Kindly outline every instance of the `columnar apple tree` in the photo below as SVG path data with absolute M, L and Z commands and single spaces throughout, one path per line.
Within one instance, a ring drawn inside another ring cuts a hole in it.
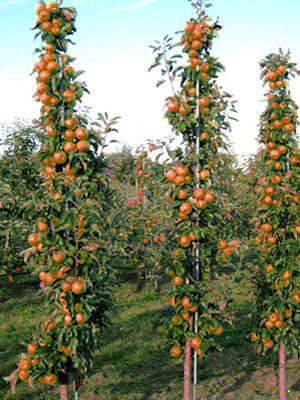
M 290 53 L 283 54 L 281 50 L 279 54 L 271 54 L 260 62 L 263 82 L 268 88 L 266 95 L 267 107 L 261 116 L 259 140 L 262 146 L 261 153 L 263 160 L 263 176 L 258 182 L 260 187 L 256 223 L 257 234 L 255 242 L 259 252 L 259 267 L 257 271 L 257 300 L 255 318 L 257 326 L 251 337 L 258 350 L 264 353 L 270 349 L 280 356 L 280 399 L 286 398 L 285 387 L 285 356 L 294 354 L 299 346 L 299 324 L 300 318 L 299 309 L 300 297 L 299 284 L 297 280 L 300 263 L 299 256 L 300 252 L 299 183 L 299 143 L 296 136 L 296 128 L 298 124 L 297 106 L 290 95 L 289 86 L 289 81 L 297 72 L 295 64 L 290 61 Z
M 76 107 L 86 88 L 77 78 L 83 71 L 76 71 L 72 65 L 74 59 L 68 54 L 69 36 L 75 32 L 76 9 L 53 2 L 47 4 L 40 2 L 36 9 L 37 15 L 36 26 L 37 36 L 41 36 L 43 44 L 42 49 L 36 49 L 38 60 L 34 67 L 37 81 L 36 98 L 41 104 L 40 126 L 44 128 L 43 146 L 40 153 L 41 161 L 40 168 L 46 190 L 44 196 L 44 215 L 38 220 L 28 239 L 30 246 L 29 265 L 41 281 L 41 287 L 46 299 L 44 313 L 44 320 L 40 330 L 28 345 L 26 354 L 22 354 L 14 377 L 10 379 L 12 383 L 17 378 L 32 383 L 37 381 L 46 385 L 65 384 L 81 376 L 85 376 L 92 365 L 93 354 L 97 341 L 97 333 L 108 321 L 107 313 L 111 306 L 109 280 L 112 272 L 108 262 L 105 230 L 101 229 L 105 215 L 105 194 L 109 182 L 105 173 L 105 157 L 103 153 L 103 137 L 89 125 L 87 120 L 77 112 Z M 105 132 L 112 131 L 114 120 L 107 124 Z
M 185 372 L 185 399 L 189 399 L 189 371 L 190 345 L 201 358 L 215 343 L 215 336 L 221 335 L 223 328 L 222 320 L 226 302 L 226 292 L 221 283 L 216 297 L 211 290 L 212 278 L 218 278 L 222 269 L 217 267 L 224 264 L 239 245 L 235 240 L 228 241 L 222 238 L 222 219 L 220 207 L 221 198 L 216 196 L 214 185 L 214 178 L 218 173 L 222 152 L 226 151 L 225 132 L 230 129 L 226 113 L 230 96 L 220 90 L 216 81 L 219 73 L 223 70 L 223 66 L 211 53 L 212 44 L 220 29 L 218 22 L 213 22 L 202 10 L 202 1 L 191 3 L 196 8 L 197 16 L 189 20 L 184 29 L 180 43 L 183 54 L 168 55 L 178 44 L 173 45 L 172 39 L 167 36 L 163 42 L 152 47 L 157 56 L 152 68 L 163 63 L 162 71 L 163 75 L 168 75 L 173 89 L 173 95 L 167 99 L 165 115 L 174 132 L 182 139 L 182 145 L 172 152 L 174 165 L 165 175 L 170 184 L 167 197 L 176 226 L 172 236 L 173 252 L 173 263 L 166 271 L 173 281 L 170 290 L 170 305 L 174 311 L 162 330 L 169 339 L 171 346 L 171 356 L 180 357 L 184 349 L 186 353 Z M 176 77 L 180 78 L 179 88 L 176 90 Z M 180 58 L 184 59 L 182 66 L 177 63 Z

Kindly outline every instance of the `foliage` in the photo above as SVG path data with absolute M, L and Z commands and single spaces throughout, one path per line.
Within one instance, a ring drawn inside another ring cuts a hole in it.
M 135 181 L 135 185 L 130 185 L 128 181 L 124 186 L 124 181 L 115 180 L 114 184 L 119 192 L 119 203 L 118 211 L 114 218 L 114 223 L 113 234 L 117 235 L 120 255 L 119 260 L 122 265 L 122 271 L 126 276 L 130 271 L 134 271 L 139 286 L 147 280 L 154 281 L 155 286 L 158 287 L 158 282 L 162 280 L 163 270 L 162 265 L 168 264 L 168 253 L 166 249 L 167 242 L 166 238 L 170 230 L 170 221 L 167 216 L 167 209 L 164 194 L 163 172 L 164 167 L 159 161 L 160 153 L 153 159 L 149 156 L 148 152 L 142 149 L 137 149 L 137 153 L 134 159 L 135 160 L 134 167 L 127 175 L 134 176 Z M 149 147 L 149 153 L 160 148 L 151 143 Z M 115 169 L 121 169 L 116 164 Z
M 115 180 L 123 184 L 129 183 L 131 185 L 135 185 L 135 174 L 134 176 L 135 161 L 133 151 L 130 147 L 124 146 L 121 151 L 109 154 L 107 158 L 108 166 L 113 173 Z
M 254 317 L 254 322 L 257 326 L 251 336 L 258 350 L 265 352 L 269 349 L 277 352 L 281 343 L 286 345 L 287 354 L 296 354 L 299 347 L 299 323 L 300 319 L 299 308 L 300 299 L 299 290 L 299 261 L 300 247 L 299 236 L 300 232 L 299 209 L 299 149 L 296 134 L 296 128 L 299 123 L 297 115 L 297 106 L 291 97 L 288 86 L 288 82 L 297 72 L 295 64 L 291 63 L 289 53 L 284 54 L 280 50 L 280 54 L 271 54 L 259 63 L 262 71 L 261 77 L 270 90 L 266 93 L 267 107 L 261 116 L 259 140 L 262 146 L 259 153 L 262 164 L 261 170 L 262 176 L 257 180 L 258 206 L 254 220 L 256 233 L 255 242 L 257 249 L 257 263 L 255 267 L 257 299 Z
M 2 125 L 2 134 L 4 138 L 0 144 L 3 146 L 3 153 L 0 158 L 0 175 L 1 179 L 0 194 L 0 274 L 7 274 L 10 281 L 14 279 L 14 274 L 23 272 L 24 261 L 21 253 L 26 246 L 26 237 L 28 236 L 30 228 L 30 221 L 24 219 L 24 212 L 23 205 L 30 197 L 32 193 L 38 188 L 41 183 L 38 170 L 38 163 L 36 154 L 41 142 L 42 133 L 40 129 L 24 120 L 16 120 L 11 124 Z

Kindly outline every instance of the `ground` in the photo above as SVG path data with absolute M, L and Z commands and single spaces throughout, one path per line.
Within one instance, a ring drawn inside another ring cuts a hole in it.
M 149 286 L 138 291 L 135 284 L 126 283 L 119 287 L 117 297 L 117 307 L 112 327 L 103 334 L 100 348 L 96 353 L 94 370 L 80 391 L 80 400 L 182 400 L 182 360 L 175 360 L 170 357 L 164 338 L 156 331 L 155 327 L 159 310 L 166 304 L 166 300 Z M 277 371 L 274 367 L 273 359 L 265 358 L 254 354 L 251 344 L 246 337 L 249 322 L 247 316 L 251 309 L 250 301 L 238 299 L 238 312 L 234 327 L 226 329 L 222 338 L 222 343 L 226 349 L 222 352 L 213 352 L 199 363 L 199 400 L 278 400 L 276 379 Z M 20 278 L 14 283 L 8 283 L 4 278 L 0 278 L 0 377 L 6 376 L 12 372 L 16 365 L 17 355 L 24 351 L 21 342 L 29 341 L 38 321 L 42 319 L 41 295 L 38 290 L 38 282 L 33 278 L 25 276 Z M 34 390 L 22 383 L 18 385 L 16 394 L 12 396 L 8 384 L 0 378 L 0 400 L 51 400 L 58 399 L 57 389 L 41 391 L 38 387 Z M 289 390 L 287 400 L 300 400 L 300 364 L 298 360 L 289 360 L 287 381 Z

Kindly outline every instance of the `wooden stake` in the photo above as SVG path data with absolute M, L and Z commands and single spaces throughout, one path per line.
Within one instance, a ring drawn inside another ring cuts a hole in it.
M 62 385 L 60 388 L 60 400 L 68 400 L 67 387 L 67 385 Z
M 282 342 L 280 345 L 279 358 L 279 392 L 280 400 L 286 400 L 286 357 L 285 346 Z
M 200 168 L 199 157 L 201 142 L 200 144 L 201 124 L 201 116 L 198 101 L 200 97 L 200 82 L 198 77 L 196 88 L 196 115 L 198 124 L 196 130 L 196 155 L 197 159 L 196 174 L 196 188 L 200 188 L 200 176 L 199 178 Z M 195 258 L 194 273 L 194 278 L 198 285 L 199 284 L 200 278 L 200 241 L 199 238 L 196 242 Z M 198 368 L 198 358 L 196 350 L 194 350 L 193 369 L 193 400 L 197 400 L 197 390 L 198 376 L 197 372 Z M 193 323 L 194 333 L 196 337 L 198 334 L 198 311 L 195 312 Z M 197 75 L 199 72 L 199 67 L 197 67 Z M 199 218 L 197 224 L 199 227 Z M 199 300 L 197 295 L 196 301 Z
M 190 400 L 190 391 L 191 371 L 191 347 L 190 340 L 187 340 L 186 345 L 185 352 L 184 371 L 184 400 Z

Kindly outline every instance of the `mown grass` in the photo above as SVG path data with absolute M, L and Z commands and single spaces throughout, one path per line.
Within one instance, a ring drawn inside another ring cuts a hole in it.
M 103 334 L 100 347 L 96 354 L 94 371 L 80 390 L 80 400 L 182 400 L 182 361 L 171 359 L 164 340 L 155 330 L 157 317 L 166 300 L 149 286 L 138 291 L 135 284 L 121 284 L 117 294 L 117 308 L 112 327 Z M 251 304 L 246 297 L 240 296 L 234 327 L 226 329 L 222 338 L 223 352 L 212 352 L 199 363 L 199 400 L 274 400 L 278 398 L 276 377 L 277 373 L 273 359 L 254 354 L 251 344 L 246 338 L 249 322 L 247 317 L 251 310 Z M 32 277 L 25 277 L 12 284 L 0 280 L 0 377 L 9 375 L 15 367 L 18 354 L 25 348 L 20 343 L 28 341 L 37 323 L 42 320 L 43 311 L 37 282 Z M 57 390 L 41 388 L 32 389 L 22 383 L 17 386 L 17 392 L 13 397 L 6 382 L 0 378 L 0 400 L 53 400 L 58 398 Z M 288 386 L 291 391 L 286 399 L 293 400 L 300 400 L 300 373 L 298 360 L 291 360 L 288 364 Z

